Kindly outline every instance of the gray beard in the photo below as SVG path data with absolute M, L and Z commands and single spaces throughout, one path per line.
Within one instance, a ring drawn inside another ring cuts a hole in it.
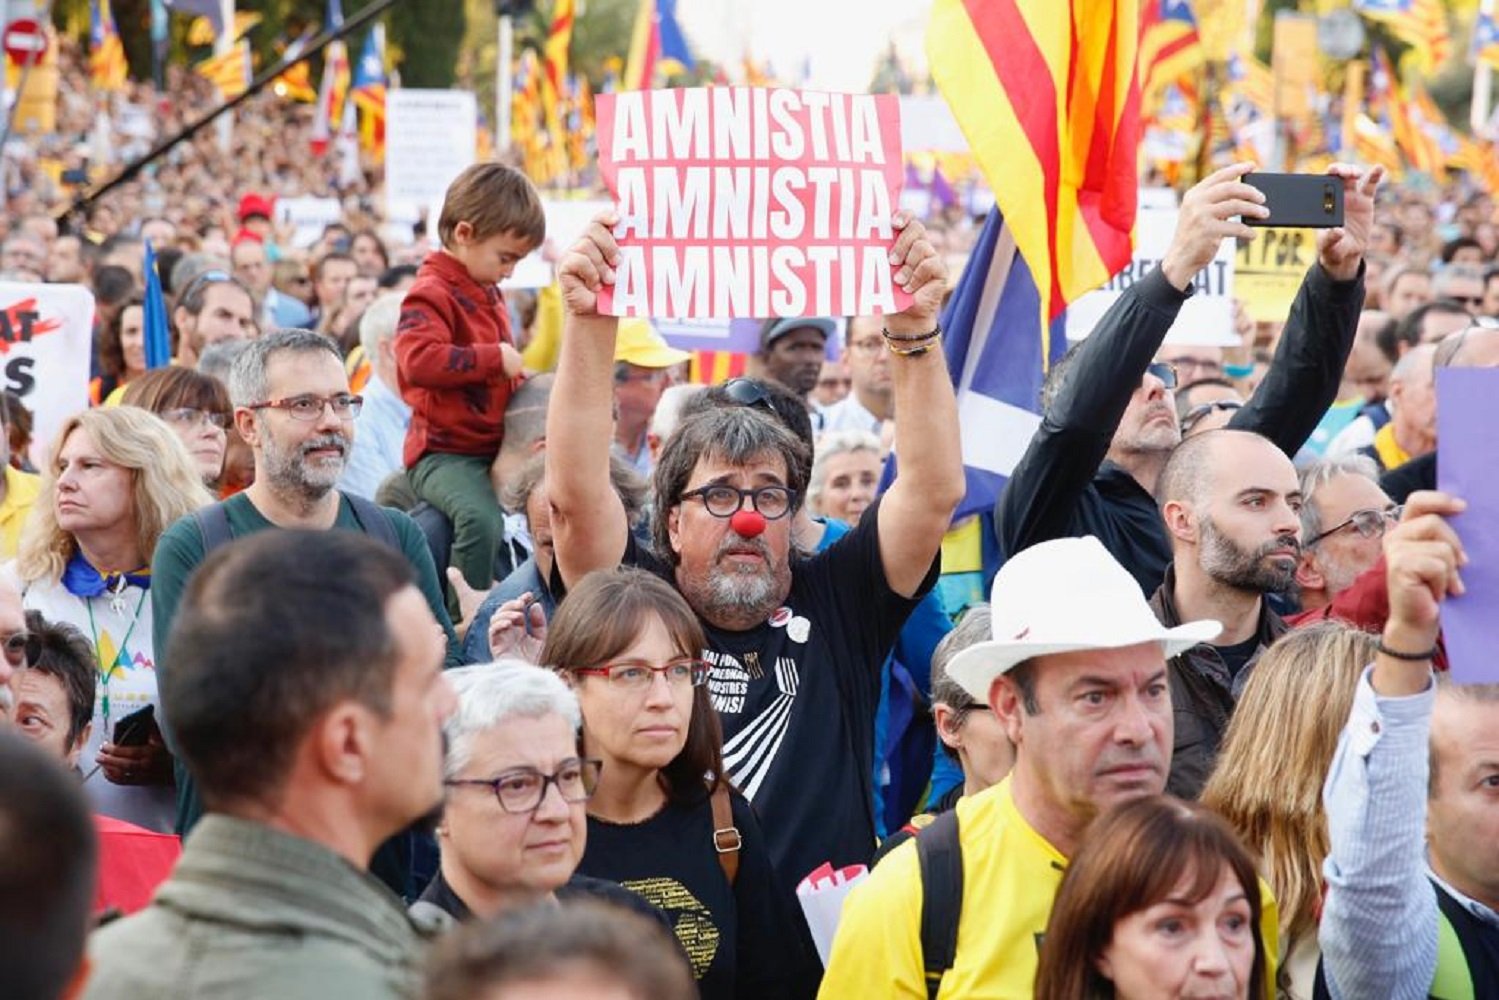
M 345 470 L 350 442 L 342 435 L 325 435 L 304 443 L 293 451 L 281 452 L 273 444 L 265 449 L 268 478 L 278 494 L 297 498 L 306 503 L 315 503 L 323 499 L 335 486 Z M 330 443 L 335 439 L 343 445 L 344 457 L 336 463 L 320 463 L 314 466 L 308 464 L 305 456 L 306 452 Z
M 781 606 L 790 590 L 790 569 L 784 564 L 773 566 L 768 564 L 762 572 L 738 572 L 714 567 L 702 578 L 690 579 L 678 572 L 679 588 L 691 607 L 702 619 L 715 626 L 737 631 L 748 629 L 768 619 Z

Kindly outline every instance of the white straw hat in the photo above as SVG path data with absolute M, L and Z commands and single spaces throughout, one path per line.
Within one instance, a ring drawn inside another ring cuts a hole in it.
M 1158 621 L 1135 580 L 1093 536 L 1052 540 L 1031 547 L 1010 558 L 997 574 L 991 590 L 991 640 L 980 642 L 957 653 L 947 666 L 947 674 L 974 698 L 987 704 L 991 681 L 1025 660 L 1041 655 L 1087 650 L 1120 648 L 1153 641 L 1161 643 L 1166 658 L 1219 636 L 1222 624 L 1212 620 L 1194 621 L 1169 629 Z

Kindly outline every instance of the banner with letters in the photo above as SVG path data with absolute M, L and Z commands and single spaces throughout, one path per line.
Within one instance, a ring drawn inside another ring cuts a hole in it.
M 4 389 L 15 393 L 33 415 L 32 464 L 41 466 L 57 432 L 66 419 L 87 407 L 95 298 L 83 285 L 0 282 L 0 366 Z
M 770 88 L 716 87 L 603 94 L 597 100 L 597 132 L 601 170 L 621 216 L 614 231 L 622 253 L 613 286 L 604 286 L 599 308 L 610 315 L 702 319 L 807 315 L 840 316 L 901 312 L 911 297 L 896 285 L 888 254 L 897 234 L 891 225 L 904 177 L 896 95 L 849 95 Z

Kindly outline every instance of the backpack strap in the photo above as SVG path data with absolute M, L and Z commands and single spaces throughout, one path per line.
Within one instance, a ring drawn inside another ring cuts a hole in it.
M 399 551 L 403 550 L 401 544 L 390 521 L 376 504 L 364 497 L 350 493 L 339 491 L 352 507 L 355 517 L 364 533 Z
M 730 886 L 734 885 L 737 876 L 742 839 L 740 832 L 733 822 L 732 807 L 728 785 L 720 781 L 709 796 L 714 829 L 713 843 L 721 867 Z
M 922 902 L 920 922 L 920 939 L 928 1000 L 936 1000 L 945 973 L 954 965 L 963 896 L 963 862 L 956 808 L 941 814 L 915 837 L 922 888 Z
M 223 501 L 217 501 L 192 513 L 201 538 L 205 556 L 218 547 L 232 540 L 233 536 Z

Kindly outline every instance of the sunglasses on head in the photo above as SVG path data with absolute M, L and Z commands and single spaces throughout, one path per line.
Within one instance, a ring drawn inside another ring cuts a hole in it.
M 739 405 L 753 407 L 773 414 L 774 410 L 769 397 L 764 388 L 757 380 L 745 377 L 737 377 L 724 383 L 723 390 L 730 400 Z

